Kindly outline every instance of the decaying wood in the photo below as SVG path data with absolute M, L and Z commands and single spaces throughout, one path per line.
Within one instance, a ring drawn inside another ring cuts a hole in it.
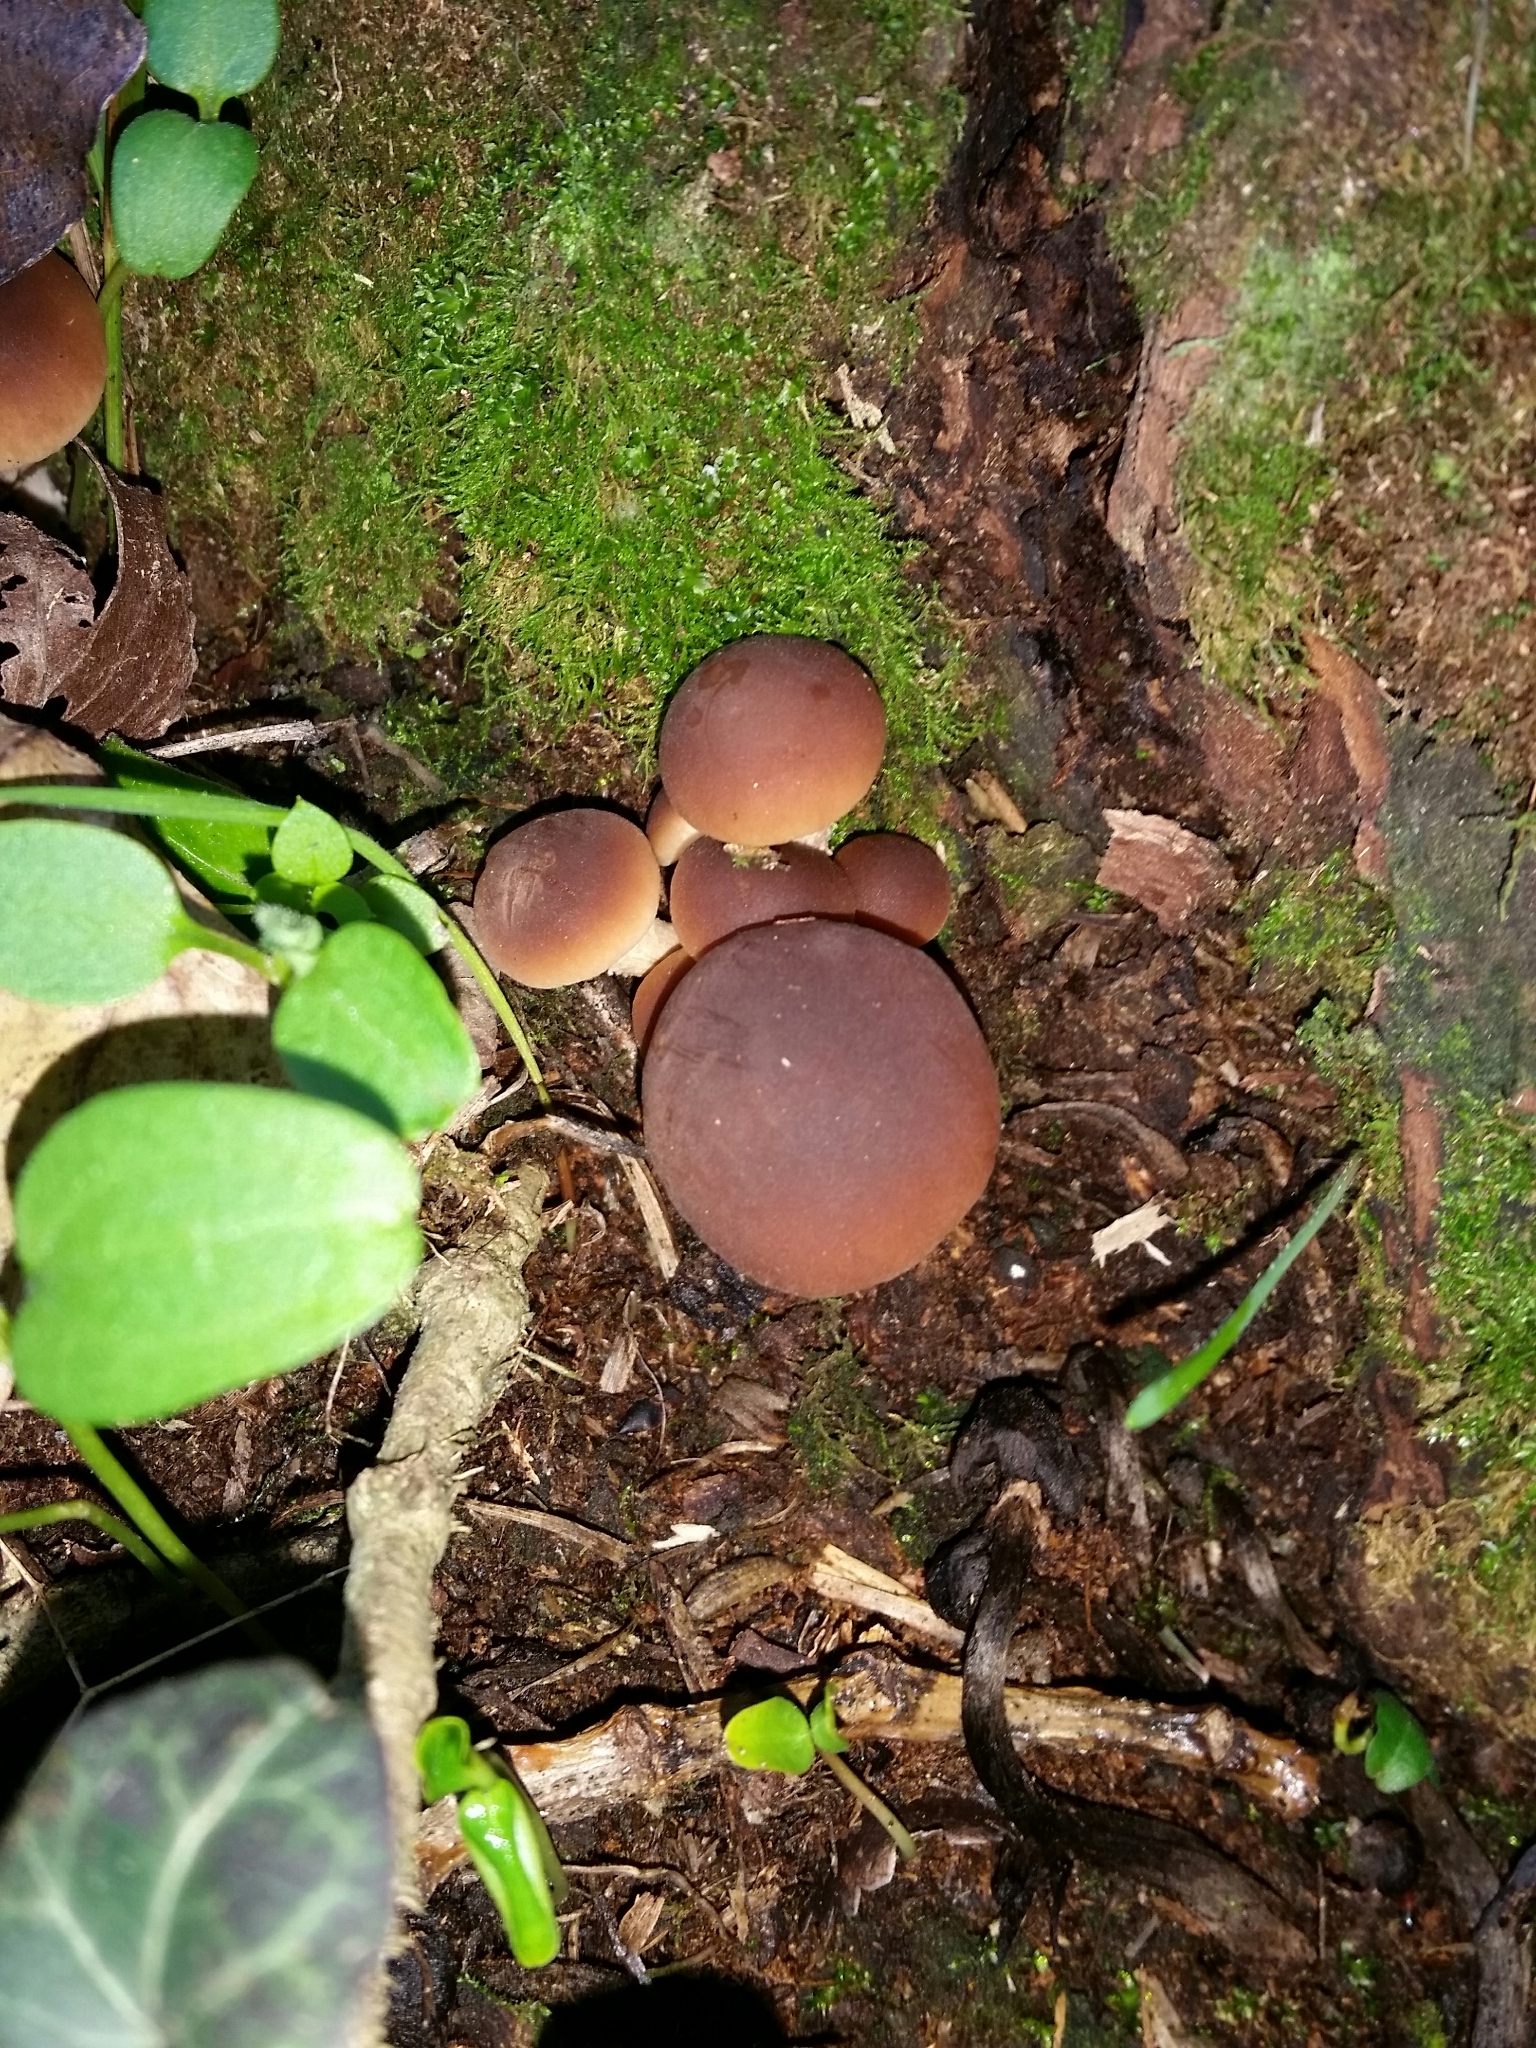
M 1299 1747 L 1254 1731 L 1222 1707 L 1176 1708 L 1113 1698 L 1085 1688 L 1008 1687 L 1005 1697 L 1009 1724 L 1020 1746 L 1076 1757 L 1115 1755 L 1230 1780 L 1282 1822 L 1298 1820 L 1317 1804 L 1317 1762 Z M 564 1740 L 507 1745 L 507 1756 L 547 1820 L 558 1825 L 591 1818 L 627 1801 L 663 1802 L 725 1765 L 720 1700 L 712 1698 L 681 1706 L 629 1705 L 595 1726 Z M 887 1653 L 852 1652 L 832 1678 L 840 1727 L 850 1741 L 957 1743 L 961 1740 L 959 1676 L 917 1667 Z M 455 1862 L 450 1808 L 424 1815 L 416 1850 L 428 1887 Z M 790 1688 L 808 1700 L 819 1681 L 804 1678 Z
M 545 1175 L 531 1166 L 498 1192 L 499 1209 L 451 1255 L 428 1265 L 417 1292 L 420 1332 L 377 1460 L 347 1491 L 347 1516 L 353 1551 L 345 1595 L 347 1629 L 342 1670 L 361 1679 L 372 1721 L 383 1747 L 397 1854 L 397 1885 L 402 1904 L 416 1904 L 419 1883 L 413 1849 L 420 1801 L 413 1746 L 422 1723 L 437 1711 L 436 1616 L 431 1597 L 433 1573 L 447 1548 L 462 1456 L 480 1422 L 504 1391 L 531 1312 L 521 1269 L 541 1237 Z

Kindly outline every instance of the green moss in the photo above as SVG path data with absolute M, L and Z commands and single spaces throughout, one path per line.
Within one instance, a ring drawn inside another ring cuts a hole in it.
M 1086 901 L 1096 889 L 1093 879 L 1097 861 L 1090 843 L 1052 822 L 1035 825 L 1022 836 L 991 827 L 983 836 L 984 857 L 1014 936 L 1033 942 L 1051 927 L 1084 907 L 1099 907 Z
M 1459 1434 L 1481 1448 L 1496 1447 L 1536 1479 L 1536 1170 L 1536 1121 L 1464 1092 L 1443 1117 L 1443 1159 L 1434 1282 L 1437 1301 L 1466 1377 L 1467 1397 L 1452 1417 Z
M 891 1413 L 883 1406 L 878 1381 L 851 1346 L 843 1344 L 808 1368 L 803 1392 L 788 1416 L 787 1432 L 812 1491 L 825 1494 L 846 1485 L 858 1472 L 868 1473 L 889 1489 L 919 1476 L 942 1462 L 964 1409 L 933 1388 L 919 1395 L 911 1419 Z
M 1376 969 L 1392 930 L 1392 914 L 1386 899 L 1358 878 L 1350 854 L 1339 850 L 1312 870 L 1276 870 L 1266 875 L 1246 933 L 1251 955 L 1262 982 L 1306 998 L 1326 988 L 1344 1020 L 1353 1024 L 1364 1011 Z
M 867 438 L 826 407 L 834 366 L 849 358 L 866 386 L 899 369 L 912 340 L 911 316 L 879 291 L 895 251 L 918 223 L 957 132 L 959 98 L 941 79 L 960 19 L 950 0 L 820 0 L 802 40 L 789 47 L 767 0 L 700 7 L 678 0 L 521 13 L 487 48 L 538 90 L 488 94 L 483 59 L 465 80 L 389 74 L 390 53 L 350 38 L 323 0 L 300 0 L 285 20 L 287 63 L 265 123 L 272 160 L 257 205 L 217 266 L 187 290 L 173 378 L 161 376 L 149 432 L 157 465 L 173 492 L 242 515 L 259 552 L 276 530 L 289 591 L 336 645 L 404 644 L 413 637 L 446 522 L 463 538 L 462 607 L 483 705 L 455 722 L 421 708 L 400 735 L 441 758 L 508 743 L 507 724 L 550 732 L 592 712 L 644 747 L 669 686 L 721 641 L 756 630 L 802 631 L 839 640 L 872 668 L 886 698 L 898 781 L 952 749 L 963 734 L 947 669 L 925 667 L 923 649 L 940 639 L 856 470 Z M 299 60 L 312 41 L 347 49 L 350 123 L 314 118 L 325 69 Z M 366 204 L 385 218 L 360 218 L 355 195 L 366 163 Z

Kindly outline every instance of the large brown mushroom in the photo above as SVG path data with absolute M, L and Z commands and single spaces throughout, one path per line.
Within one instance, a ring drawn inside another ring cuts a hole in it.
M 748 1276 L 778 1291 L 813 1297 L 863 1290 L 910 1268 L 954 1227 L 987 1185 L 999 1136 L 999 1092 L 985 1042 L 963 999 L 940 967 L 917 948 L 854 923 L 809 919 L 741 931 L 720 943 L 677 983 L 654 1025 L 642 1082 L 649 1157 L 676 1207 L 714 1250 Z
M 849 839 L 837 850 L 836 863 L 852 884 L 858 921 L 917 945 L 925 945 L 937 936 L 947 920 L 953 903 L 948 873 L 938 854 L 920 840 L 898 833 L 873 833 Z
M 107 364 L 103 321 L 84 279 L 60 256 L 52 252 L 0 286 L 0 468 L 17 469 L 39 462 L 63 447 L 88 423 L 103 394 Z
M 663 870 L 673 865 L 688 846 L 700 836 L 696 828 L 680 815 L 664 788 L 658 788 L 647 814 L 645 831 Z
M 673 808 L 701 832 L 727 844 L 756 847 L 775 846 L 829 827 L 865 795 L 879 769 L 885 738 L 885 715 L 879 695 L 866 672 L 843 651 L 829 644 L 793 636 L 755 636 L 732 643 L 706 658 L 686 679 L 669 706 L 658 741 L 661 779 Z
M 734 855 L 717 840 L 700 837 L 687 847 L 675 866 L 669 892 L 669 911 L 678 939 L 696 958 L 734 931 L 790 917 L 813 915 L 852 918 L 856 904 L 852 883 L 829 855 L 794 843 L 748 855 Z
M 541 815 L 513 829 L 491 847 L 475 888 L 474 913 L 477 942 L 493 967 L 526 986 L 553 989 L 610 971 L 654 927 L 660 894 L 660 868 L 643 831 L 620 814 L 597 808 L 575 808 Z

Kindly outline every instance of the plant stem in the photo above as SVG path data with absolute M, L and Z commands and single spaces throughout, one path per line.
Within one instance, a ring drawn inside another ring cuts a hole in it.
M 0 1516 L 0 1534 L 70 1521 L 84 1521 L 96 1527 L 114 1539 L 147 1570 L 164 1582 L 172 1576 L 161 1557 L 130 1528 L 96 1503 L 82 1500 L 70 1500 Z
M 253 968 L 269 981 L 280 985 L 280 977 L 274 969 L 272 960 L 258 948 L 231 934 L 223 933 L 204 925 L 189 917 L 184 924 L 184 941 L 187 947 L 224 954 Z
M 830 1751 L 822 1751 L 823 1759 L 841 1784 L 878 1822 L 890 1836 L 903 1860 L 911 1860 L 916 1854 L 916 1845 L 910 1833 L 887 1805 L 846 1763 L 840 1755 Z
M 156 1550 L 194 1586 L 223 1611 L 241 1621 L 251 1639 L 268 1652 L 276 1651 L 279 1647 L 265 1629 L 249 1620 L 245 1603 L 197 1557 L 160 1514 L 147 1495 L 107 1447 L 93 1427 L 61 1417 L 59 1421 L 85 1464 Z
M 451 944 L 466 962 L 512 1041 L 534 1085 L 541 1107 L 548 1109 L 551 1100 L 537 1057 L 524 1029 L 488 964 L 462 927 L 445 910 L 444 921 Z M 380 872 L 422 886 L 411 872 L 368 835 L 349 829 L 348 838 L 355 850 Z
M 101 198 L 104 283 L 98 303 L 102 310 L 107 358 L 107 370 L 103 401 L 104 446 L 107 463 L 113 470 L 123 474 L 126 464 L 126 418 L 122 350 L 122 287 L 127 272 L 118 256 L 105 192 Z

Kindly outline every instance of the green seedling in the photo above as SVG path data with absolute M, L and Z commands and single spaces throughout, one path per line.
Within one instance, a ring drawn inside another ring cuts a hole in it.
M 849 1745 L 838 1729 L 831 1691 L 824 1691 L 808 1715 L 793 1699 L 777 1694 L 738 1711 L 725 1723 L 724 1740 L 730 1759 L 742 1768 L 802 1776 L 820 1756 L 845 1790 L 878 1821 L 890 1836 L 904 1861 L 916 1855 L 914 1839 L 896 1815 L 842 1759 Z
M 455 1794 L 460 1830 L 472 1860 L 501 1917 L 513 1954 L 524 1968 L 542 1967 L 559 1953 L 560 1931 L 555 1909 L 566 1895 L 566 1880 L 542 1817 L 520 1784 L 499 1762 L 473 1746 L 468 1725 L 458 1717 L 438 1716 L 425 1723 L 418 1738 L 416 1755 L 425 1798 L 430 1802 Z
M 196 120 L 176 110 L 159 108 L 141 114 L 123 127 L 112 160 L 111 189 L 118 260 L 132 272 L 175 278 L 189 276 L 208 260 L 257 173 L 257 145 L 248 130 L 229 122 Z
M 1196 1389 L 1231 1351 L 1298 1258 L 1338 1208 L 1356 1179 L 1359 1161 L 1350 1160 L 1332 1177 L 1305 1223 L 1274 1258 L 1234 1312 L 1194 1355 L 1143 1387 L 1129 1405 L 1124 1422 L 1127 1430 L 1140 1431 L 1159 1421 Z
M 328 2048 L 364 2033 L 392 1918 L 391 1851 L 382 1757 L 362 1706 L 336 1699 L 303 1667 L 286 1659 L 223 1664 L 92 1708 L 52 1747 L 0 1838 L 0 2048 L 76 2048 L 174 2042 L 186 2048 Z
M 204 121 L 215 121 L 225 101 L 249 92 L 265 78 L 277 56 L 280 30 L 276 0 L 144 0 L 142 17 L 148 37 L 148 65 L 154 76 L 167 86 L 196 100 Z
M 1355 1693 L 1348 1694 L 1336 1710 L 1333 1728 L 1334 1747 L 1342 1754 L 1363 1754 L 1364 1769 L 1380 1791 L 1389 1795 L 1403 1792 L 1426 1778 L 1437 1779 L 1432 1750 L 1421 1724 L 1392 1693 L 1379 1689 L 1374 1692 L 1367 1708 Z

